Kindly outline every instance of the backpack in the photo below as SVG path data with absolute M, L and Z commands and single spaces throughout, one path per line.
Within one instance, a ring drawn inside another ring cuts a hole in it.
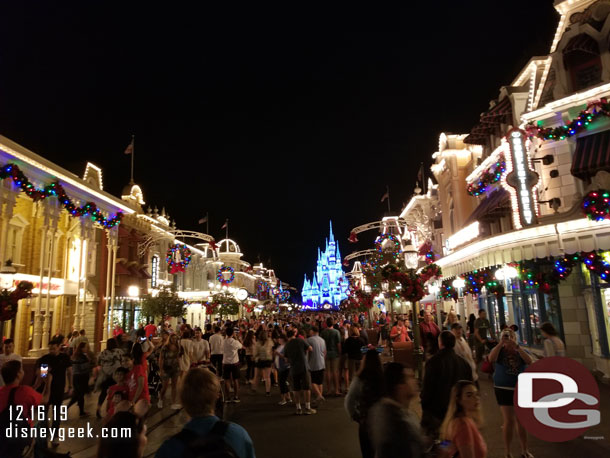
M 8 427 L 14 432 L 16 428 L 20 433 L 24 427 L 29 433 L 30 425 L 25 418 L 25 408 L 20 419 L 15 419 L 11 420 L 11 407 L 16 406 L 14 398 L 16 391 L 19 387 L 14 387 L 10 391 L 6 408 L 0 414 L 0 429 L 3 437 Z M 33 441 L 28 433 L 26 438 L 19 437 L 15 438 L 5 438 L 0 449 L 0 457 L 12 458 L 21 456 L 23 452 Z M 18 414 L 18 410 L 14 409 L 12 413 L 14 416 Z
M 210 432 L 206 436 L 201 436 L 185 428 L 173 437 L 177 439 L 186 445 L 185 449 L 181 457 L 188 458 L 238 458 L 237 454 L 231 446 L 225 441 L 224 436 L 230 424 L 219 419 L 214 425 Z

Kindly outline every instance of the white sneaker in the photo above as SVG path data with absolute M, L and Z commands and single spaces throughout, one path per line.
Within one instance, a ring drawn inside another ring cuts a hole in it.
M 279 402 L 279 405 L 282 406 L 287 404 L 287 401 L 283 400 Z
M 178 410 L 182 408 L 181 404 L 177 403 L 171 405 L 171 409 L 176 410 Z
M 159 399 L 157 403 L 157 407 L 160 409 L 164 408 L 163 407 L 163 400 L 161 399 Z

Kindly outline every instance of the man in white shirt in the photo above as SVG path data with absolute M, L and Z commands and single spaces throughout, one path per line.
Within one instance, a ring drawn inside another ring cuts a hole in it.
M 226 402 L 241 402 L 238 395 L 240 372 L 240 366 L 238 352 L 242 347 L 242 345 L 234 336 L 234 330 L 231 326 L 226 329 L 226 338 L 223 343 L 222 375 L 225 381 L 226 395 Z M 230 393 L 231 381 L 233 382 L 233 398 L 231 401 L 229 394 Z
M 323 385 L 325 365 L 326 349 L 326 343 L 319 335 L 319 330 L 317 326 L 312 326 L 310 330 L 310 337 L 307 339 L 307 343 L 312 347 L 312 351 L 309 354 L 309 368 L 312 385 L 312 390 L 316 396 L 315 402 L 324 401 L 323 392 Z
M 461 325 L 458 323 L 453 323 L 451 326 L 451 332 L 455 335 L 456 339 L 456 343 L 454 349 L 455 353 L 464 359 L 468 362 L 472 369 L 472 373 L 473 381 L 476 383 L 478 379 L 478 375 L 475 361 L 474 360 L 471 349 L 468 343 L 465 339 L 462 334 L 463 330 Z
M 220 332 L 221 332 L 220 326 L 215 326 L 214 330 L 214 334 L 210 337 L 209 341 L 211 353 L 211 362 L 215 369 L 218 376 L 222 378 L 223 345 L 224 339 Z
M 193 358 L 192 363 L 199 365 L 200 364 L 209 361 L 210 353 L 210 346 L 208 342 L 202 338 L 202 333 L 200 329 L 195 330 L 195 337 L 193 341 L 192 350 L 192 354 Z
M 8 361 L 15 360 L 22 362 L 22 357 L 14 352 L 14 343 L 12 339 L 5 339 L 3 346 L 3 351 L 0 355 L 0 370 L 2 365 Z M 0 373 L 0 386 L 4 386 L 4 382 Z

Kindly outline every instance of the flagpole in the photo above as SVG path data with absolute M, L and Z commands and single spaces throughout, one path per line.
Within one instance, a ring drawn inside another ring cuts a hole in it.
M 131 182 L 133 185 L 134 181 L 134 166 L 135 146 L 135 135 L 132 134 L 132 138 L 131 143 L 132 146 L 131 151 Z
M 226 239 L 229 239 L 228 233 L 229 231 L 229 220 L 227 217 L 226 222 Z
M 209 212 L 206 212 L 206 234 L 209 234 Z
M 388 210 L 388 216 L 391 216 L 390 196 L 389 190 L 389 186 L 387 184 L 386 188 L 387 192 Z
M 423 162 L 421 162 L 420 168 L 422 179 L 422 185 L 423 195 L 426 195 L 426 187 L 425 170 Z

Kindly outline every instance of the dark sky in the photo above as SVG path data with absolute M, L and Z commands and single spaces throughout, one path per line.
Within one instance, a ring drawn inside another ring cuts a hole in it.
M 420 161 L 429 165 L 441 132 L 466 133 L 502 87 L 510 83 L 531 56 L 548 53 L 558 19 L 551 0 L 514 0 L 510 2 L 476 1 L 396 2 L 396 8 L 369 1 L 363 5 L 303 2 L 115 2 L 2 2 L 0 38 L 0 133 L 81 176 L 87 160 L 103 167 L 105 189 L 117 196 L 129 179 L 129 157 L 123 154 L 133 132 L 136 136 L 136 182 L 142 186 L 146 203 L 166 207 L 180 228 L 198 230 L 197 220 L 209 211 L 211 234 L 220 240 L 224 218 L 230 218 L 230 237 L 238 241 L 247 261 L 270 260 L 279 277 L 300 288 L 304 272 L 311 273 L 315 265 L 317 245 L 323 245 L 331 218 L 344 255 L 367 246 L 362 242 L 353 247 L 345 240 L 353 226 L 380 219 L 388 208 L 379 201 L 389 184 L 394 214 L 411 195 Z

